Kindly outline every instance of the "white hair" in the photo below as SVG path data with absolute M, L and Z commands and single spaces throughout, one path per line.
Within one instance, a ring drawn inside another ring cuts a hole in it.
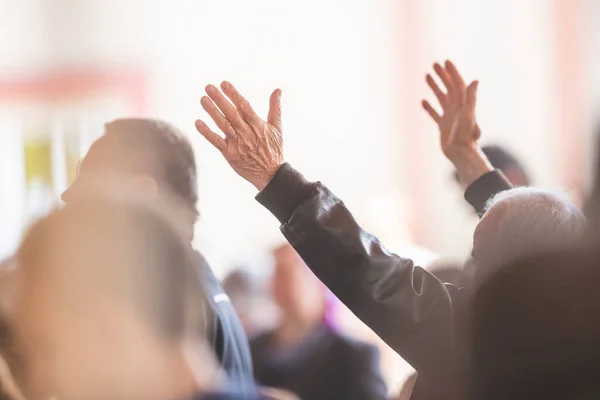
M 549 234 L 555 231 L 569 235 L 579 235 L 585 224 L 585 218 L 582 212 L 571 200 L 569 196 L 565 191 L 527 187 L 517 187 L 497 194 L 486 203 L 485 212 L 496 206 L 501 206 L 505 207 L 504 217 L 500 223 L 499 229 L 505 227 L 511 230 L 520 230 L 527 232 L 542 224 L 553 230 Z
M 484 228 L 483 238 L 474 244 L 473 253 L 478 269 L 503 265 L 520 257 L 574 244 L 580 239 L 584 229 L 586 220 L 582 212 L 570 199 L 567 193 L 562 191 L 529 187 L 518 187 L 497 194 L 486 203 L 484 216 L 482 221 L 486 218 L 489 211 L 493 209 L 498 212 Z

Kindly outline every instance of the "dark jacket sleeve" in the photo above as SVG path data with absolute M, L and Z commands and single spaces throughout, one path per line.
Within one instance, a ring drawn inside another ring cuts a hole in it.
M 481 218 L 485 212 L 485 206 L 490 198 L 503 191 L 513 188 L 513 186 L 501 171 L 496 169 L 482 176 L 471 184 L 465 191 L 465 198 L 471 205 L 473 207 Z
M 288 240 L 312 270 L 342 302 L 419 372 L 431 379 L 446 377 L 455 363 L 453 313 L 451 293 L 452 288 L 443 284 L 427 271 L 414 265 L 412 261 L 391 253 L 372 235 L 362 230 L 342 201 L 320 183 L 310 183 L 286 163 L 265 189 L 257 196 L 257 200 L 270 210 L 282 223 L 281 230 Z

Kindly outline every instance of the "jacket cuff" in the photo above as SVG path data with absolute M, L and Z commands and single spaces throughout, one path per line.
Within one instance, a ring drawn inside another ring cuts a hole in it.
M 486 204 L 490 198 L 503 191 L 514 187 L 500 170 L 496 169 L 483 175 L 475 181 L 466 189 L 464 197 L 473 207 L 477 212 L 480 217 L 484 214 Z
M 279 169 L 275 175 L 265 188 L 255 197 L 257 201 L 270 211 L 282 224 L 288 222 L 297 207 L 312 194 L 314 183 L 308 181 L 296 170 L 289 163 L 284 163 Z

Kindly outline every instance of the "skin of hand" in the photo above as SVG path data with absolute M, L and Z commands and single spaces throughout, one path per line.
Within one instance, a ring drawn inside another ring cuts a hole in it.
M 213 85 L 207 85 L 206 90 L 207 96 L 202 97 L 201 104 L 204 109 L 223 133 L 224 138 L 214 132 L 201 120 L 196 120 L 196 128 L 224 157 L 237 174 L 252 184 L 260 191 L 264 189 L 284 162 L 283 153 L 283 141 L 281 115 L 281 90 L 277 89 L 271 94 L 269 112 L 266 121 L 260 119 L 248 102 L 231 83 L 226 81 L 221 84 L 221 91 Z
M 443 84 L 446 90 L 442 90 L 431 75 L 427 74 L 426 81 L 437 99 L 442 110 L 441 116 L 428 101 L 423 100 L 422 106 L 438 126 L 440 134 L 440 145 L 445 156 L 453 163 L 457 170 L 462 184 L 467 186 L 486 173 L 492 171 L 493 168 L 477 143 L 481 135 L 481 131 L 477 123 L 475 115 L 478 81 L 474 81 L 467 86 L 459 72 L 452 62 L 446 61 L 445 65 L 434 64 L 433 69 Z

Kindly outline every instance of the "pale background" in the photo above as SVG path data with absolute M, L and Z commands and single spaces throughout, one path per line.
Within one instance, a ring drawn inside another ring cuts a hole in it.
M 538 185 L 565 186 L 580 195 L 587 184 L 593 160 L 592 136 L 600 89 L 600 4 L 593 0 L 507 0 L 500 2 L 469 0 L 307 0 L 300 2 L 273 0 L 18 0 L 1 0 L 0 31 L 4 39 L 0 51 L 0 76 L 3 81 L 32 78 L 49 72 L 92 69 L 132 69 L 144 76 L 146 99 L 142 114 L 165 118 L 182 128 L 190 137 L 197 151 L 202 219 L 198 227 L 197 243 L 217 271 L 224 272 L 231 264 L 281 240 L 275 220 L 253 200 L 254 189 L 236 177 L 218 155 L 194 131 L 193 120 L 204 115 L 198 104 L 204 85 L 227 79 L 237 84 L 259 112 L 265 116 L 269 93 L 276 87 L 283 88 L 286 157 L 309 178 L 323 181 L 348 203 L 361 222 L 397 251 L 414 245 L 425 246 L 446 257 L 461 259 L 467 254 L 474 220 L 450 177 L 451 169 L 437 148 L 435 128 L 418 106 L 421 98 L 429 95 L 423 78 L 433 60 L 453 59 L 467 77 L 481 80 L 478 113 L 486 142 L 505 144 L 520 156 Z M 19 118 L 31 119 L 43 112 L 56 116 L 57 105 L 14 104 L 0 93 L 3 127 L 0 150 L 1 221 L 0 254 L 7 255 L 14 247 L 26 218 L 20 214 L 22 195 Z M 114 106 L 120 99 L 110 99 L 86 123 L 101 133 L 101 120 L 118 116 L 128 108 Z M 9 106 L 34 109 L 22 117 Z

